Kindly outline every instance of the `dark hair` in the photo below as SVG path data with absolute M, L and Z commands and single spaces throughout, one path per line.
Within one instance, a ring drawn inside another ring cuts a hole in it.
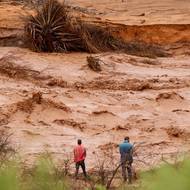
M 78 139 L 77 143 L 78 141 L 78 145 L 81 145 L 82 144 L 82 140 L 80 139 Z
M 129 141 L 130 139 L 128 136 L 123 139 Z

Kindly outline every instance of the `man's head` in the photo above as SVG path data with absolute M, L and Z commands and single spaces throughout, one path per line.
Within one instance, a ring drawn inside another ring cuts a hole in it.
M 81 145 L 82 144 L 82 140 L 80 139 L 77 140 L 78 145 Z
M 127 135 L 124 139 L 124 140 L 129 142 L 130 140 L 130 139 Z

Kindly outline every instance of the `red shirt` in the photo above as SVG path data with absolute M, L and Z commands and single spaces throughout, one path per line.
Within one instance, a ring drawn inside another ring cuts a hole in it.
M 86 149 L 81 145 L 77 145 L 74 149 L 74 161 L 77 162 L 84 160 L 85 160 L 86 154 Z

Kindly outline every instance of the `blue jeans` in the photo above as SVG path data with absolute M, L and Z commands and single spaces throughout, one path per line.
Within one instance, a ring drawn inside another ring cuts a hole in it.
M 127 181 L 127 176 L 128 178 L 128 182 L 131 183 L 132 181 L 132 164 L 133 160 L 132 157 L 122 156 L 121 158 L 121 162 L 122 174 L 124 181 Z M 127 174 L 126 172 L 127 169 Z M 128 177 L 127 175 L 128 172 Z

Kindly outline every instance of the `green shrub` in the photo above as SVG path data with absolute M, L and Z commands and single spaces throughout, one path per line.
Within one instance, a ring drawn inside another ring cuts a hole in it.
M 23 175 L 22 170 L 16 162 L 7 162 L 7 164 L 0 168 L 0 190 L 72 190 L 72 187 L 68 186 L 66 182 L 68 180 L 64 179 L 57 178 L 54 172 L 54 165 L 52 161 L 47 159 L 41 159 L 34 170 L 31 175 Z M 165 165 L 155 170 L 143 173 L 142 175 L 140 187 L 136 188 L 137 185 L 126 185 L 119 189 L 122 190 L 180 190 L 190 190 L 190 159 L 185 161 L 177 164 L 173 166 L 171 165 Z M 93 188 L 95 190 L 105 190 L 106 188 L 102 186 L 96 185 Z M 83 190 L 92 190 L 92 188 L 88 189 L 84 185 Z
M 0 168 L 0 190 L 69 190 L 69 188 L 66 184 L 64 179 L 62 180 L 59 179 L 54 175 L 53 164 L 50 160 L 46 160 L 42 159 L 43 160 L 40 160 L 32 174 L 26 176 L 22 175 L 22 171 L 18 166 L 20 165 L 13 163 L 9 163 L 3 167 Z
M 20 190 L 20 185 L 19 180 L 18 169 L 16 165 L 17 164 L 12 163 L 8 163 L 8 164 L 3 166 L 3 167 L 0 168 L 0 190 Z
M 51 159 L 41 159 L 38 163 L 36 168 L 33 173 L 29 183 L 29 187 L 28 190 L 68 190 L 68 186 L 66 184 L 64 179 L 62 180 L 58 178 L 57 177 L 54 172 L 54 165 Z
M 187 160 L 177 165 L 171 166 L 173 165 L 167 165 L 163 166 L 159 169 L 155 171 L 146 173 L 141 177 L 143 178 L 142 183 L 142 187 L 138 190 L 190 190 L 190 160 Z

